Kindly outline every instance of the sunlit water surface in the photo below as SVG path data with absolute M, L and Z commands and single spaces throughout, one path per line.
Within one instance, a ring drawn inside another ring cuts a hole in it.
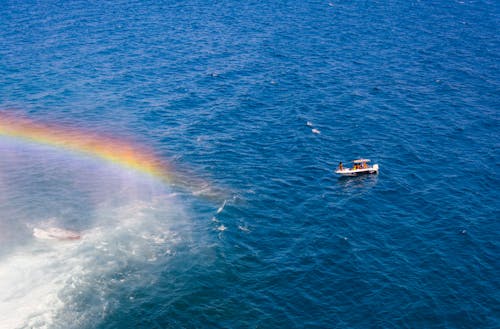
M 175 180 L 166 181 L 96 156 L 33 140 L 0 135 L 0 328 L 498 328 L 500 324 L 500 235 L 498 194 L 500 79 L 499 4 L 494 1 L 381 1 L 213 2 L 197 0 L 186 2 L 121 1 L 107 2 L 4 2 L 0 9 L 0 111 L 51 127 L 58 126 L 143 145 L 164 161 Z M 381 166 L 380 175 L 340 180 L 332 173 L 337 164 L 359 156 L 369 157 Z M 53 228 L 80 235 L 80 239 L 64 240 L 49 237 Z

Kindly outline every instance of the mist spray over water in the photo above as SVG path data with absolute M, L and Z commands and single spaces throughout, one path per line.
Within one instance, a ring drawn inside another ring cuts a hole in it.
M 59 148 L 0 134 L 0 239 L 2 247 L 0 254 L 0 328 L 70 328 L 93 327 L 118 308 L 121 298 L 133 300 L 135 290 L 155 284 L 158 271 L 175 255 L 177 247 L 190 238 L 190 226 L 189 217 L 173 189 L 155 175 L 110 161 L 103 163 L 102 158 L 65 152 Z M 78 237 L 66 239 L 70 232 Z

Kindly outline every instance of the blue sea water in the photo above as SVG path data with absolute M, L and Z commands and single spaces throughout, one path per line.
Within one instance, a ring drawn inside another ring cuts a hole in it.
M 0 111 L 49 124 L 77 127 L 141 143 L 169 162 L 180 177 L 209 181 L 207 188 L 179 188 L 92 157 L 0 135 L 0 328 L 500 328 L 500 210 L 498 177 L 500 136 L 500 5 L 498 1 L 336 1 L 191 1 L 2 1 L 0 8 Z M 380 164 L 380 175 L 340 179 L 333 172 L 338 163 L 361 156 Z M 83 239 L 74 243 L 43 241 L 33 236 L 32 229 L 54 226 L 82 231 Z M 220 191 L 206 196 L 206 190 Z

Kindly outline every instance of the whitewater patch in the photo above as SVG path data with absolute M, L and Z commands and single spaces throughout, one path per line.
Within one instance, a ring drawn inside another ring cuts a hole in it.
M 154 283 L 157 279 L 150 267 L 162 266 L 174 255 L 176 247 L 182 240 L 182 235 L 171 227 L 173 222 L 183 220 L 182 211 L 170 204 L 165 204 L 165 198 L 161 198 L 161 202 L 151 202 L 137 201 L 121 207 L 100 209 L 95 213 L 98 219 L 94 219 L 94 226 L 78 233 L 79 239 L 61 241 L 60 237 L 73 236 L 74 232 L 59 228 L 35 228 L 35 234 L 29 242 L 17 248 L 10 254 L 0 260 L 0 328 L 71 328 L 94 327 L 118 307 L 119 299 L 116 293 L 133 295 L 134 290 Z
M 224 209 L 224 208 L 226 205 L 226 200 L 224 200 L 223 204 L 218 208 L 217 213 L 217 214 L 221 213 Z
M 65 240 L 69 241 L 70 240 L 77 240 L 81 237 L 79 233 L 74 231 L 69 230 L 57 227 L 51 227 L 46 229 L 38 228 L 33 228 L 33 236 L 40 239 L 47 239 L 64 241 Z

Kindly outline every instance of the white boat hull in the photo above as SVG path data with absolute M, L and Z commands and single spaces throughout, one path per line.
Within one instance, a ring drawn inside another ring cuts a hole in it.
M 343 176 L 356 176 L 366 174 L 378 174 L 379 168 L 378 164 L 373 164 L 375 165 L 366 168 L 356 169 L 345 168 L 341 170 L 336 170 L 335 173 L 336 173 Z

